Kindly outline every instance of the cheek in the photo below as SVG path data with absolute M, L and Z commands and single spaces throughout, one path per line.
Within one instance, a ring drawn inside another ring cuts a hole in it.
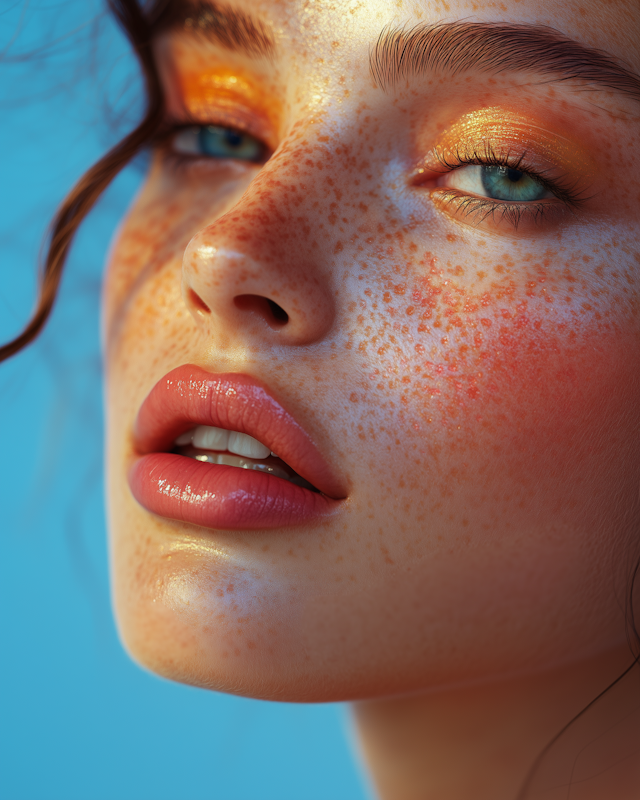
M 129 314 L 131 303 L 146 294 L 146 306 L 156 314 L 169 313 L 167 306 L 171 301 L 156 302 L 159 282 L 169 286 L 174 294 L 180 291 L 180 270 L 184 251 L 194 234 L 232 207 L 245 190 L 254 170 L 248 170 L 236 164 L 204 165 L 199 173 L 194 169 L 173 175 L 157 166 L 153 168 L 141 193 L 128 215 L 114 244 L 107 268 L 103 293 L 104 323 L 107 339 L 118 334 L 113 328 L 119 328 L 124 318 Z M 163 280 L 162 275 L 169 264 L 174 268 L 170 280 Z
M 362 391 L 354 393 L 353 400 L 371 408 L 387 408 L 395 417 L 395 428 L 420 460 L 420 465 L 441 495 L 476 492 L 478 502 L 491 503 L 508 495 L 531 510 L 543 494 L 550 516 L 559 509 L 576 513 L 610 512 L 621 492 L 637 492 L 638 410 L 640 406 L 640 329 L 635 299 L 638 287 L 628 275 L 621 278 L 616 269 L 603 267 L 597 283 L 590 275 L 573 274 L 564 263 L 513 267 L 478 263 L 473 268 L 474 282 L 462 267 L 442 267 L 430 253 L 421 261 L 383 275 L 360 296 L 361 316 L 348 346 L 359 354 Z
M 505 495 L 512 493 L 528 512 L 544 510 L 550 519 L 597 527 L 596 517 L 610 516 L 623 493 L 628 503 L 637 478 L 637 428 L 640 393 L 637 366 L 640 361 L 638 333 L 622 326 L 618 330 L 587 312 L 573 316 L 571 311 L 545 314 L 535 302 L 520 302 L 492 316 L 494 330 L 470 352 L 459 353 L 456 371 L 449 375 L 437 404 L 440 424 L 448 433 L 455 427 L 461 451 L 468 453 L 473 462 L 498 461 L 505 481 L 501 488 Z

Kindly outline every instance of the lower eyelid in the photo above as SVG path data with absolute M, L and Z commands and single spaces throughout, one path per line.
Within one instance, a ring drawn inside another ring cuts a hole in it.
M 430 196 L 435 206 L 453 220 L 477 229 L 490 230 L 496 233 L 526 235 L 538 235 L 548 226 L 552 227 L 566 218 L 567 213 L 571 213 L 571 209 L 563 202 L 554 197 L 540 201 L 526 202 L 517 202 L 501 201 L 474 195 L 453 188 L 441 187 L 431 189 Z

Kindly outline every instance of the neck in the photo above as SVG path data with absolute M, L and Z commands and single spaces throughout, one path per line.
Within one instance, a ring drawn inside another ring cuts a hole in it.
M 548 751 L 527 790 L 523 790 L 536 760 L 562 729 L 628 668 L 632 660 L 628 648 L 620 648 L 593 659 L 535 675 L 522 676 L 486 685 L 443 690 L 408 697 L 360 702 L 352 706 L 363 755 L 381 800 L 514 800 L 532 797 L 544 789 L 545 800 L 567 799 L 568 783 L 572 783 L 571 800 L 636 800 L 640 794 L 640 768 L 637 761 L 640 744 L 640 680 L 636 667 L 578 719 Z

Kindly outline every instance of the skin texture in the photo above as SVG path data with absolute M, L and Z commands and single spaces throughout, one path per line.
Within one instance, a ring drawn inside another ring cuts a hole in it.
M 586 45 L 605 48 L 639 71 L 640 12 L 634 3 L 547 2 L 457 3 L 237 0 L 232 6 L 260 16 L 277 35 L 273 59 L 253 58 L 185 33 L 164 36 L 156 45 L 172 115 L 183 122 L 228 125 L 260 138 L 270 157 L 262 164 L 171 155 L 169 143 L 157 148 L 147 181 L 113 245 L 105 283 L 104 336 L 107 370 L 109 508 L 115 605 L 123 641 L 135 660 L 174 680 L 255 697 L 295 701 L 355 700 L 363 746 L 383 798 L 513 799 L 535 757 L 551 737 L 630 663 L 623 607 L 630 566 L 639 549 L 640 297 L 640 106 L 615 94 L 514 73 L 415 76 L 384 92 L 370 77 L 367 53 L 385 25 L 463 19 L 549 24 Z M 185 362 L 213 372 L 241 372 L 262 381 L 312 437 L 349 491 L 337 514 L 318 524 L 263 531 L 207 530 L 153 516 L 135 502 L 127 485 L 135 415 L 155 382 Z M 467 213 L 447 195 L 457 170 L 443 171 L 437 153 L 487 149 L 522 149 L 533 166 L 571 185 L 582 200 L 572 210 L 554 197 L 538 222 Z M 633 798 L 633 765 L 615 773 L 600 797 Z M 241 294 L 272 299 L 289 314 L 287 325 L 275 325 L 264 305 L 234 303 Z

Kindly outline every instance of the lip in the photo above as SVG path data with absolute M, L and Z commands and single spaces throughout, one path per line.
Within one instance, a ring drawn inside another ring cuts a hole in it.
M 347 494 L 345 484 L 333 471 L 309 435 L 260 382 L 243 374 L 213 374 L 193 365 L 186 365 L 176 368 L 158 381 L 142 404 L 134 425 L 133 437 L 136 456 L 128 475 L 130 489 L 138 502 L 149 511 L 163 517 L 215 529 L 254 529 L 287 527 L 319 520 L 335 513 Z M 319 490 L 320 494 L 268 474 L 226 466 L 206 464 L 168 451 L 177 437 L 196 425 L 207 425 L 246 433 L 264 443 L 301 476 Z

